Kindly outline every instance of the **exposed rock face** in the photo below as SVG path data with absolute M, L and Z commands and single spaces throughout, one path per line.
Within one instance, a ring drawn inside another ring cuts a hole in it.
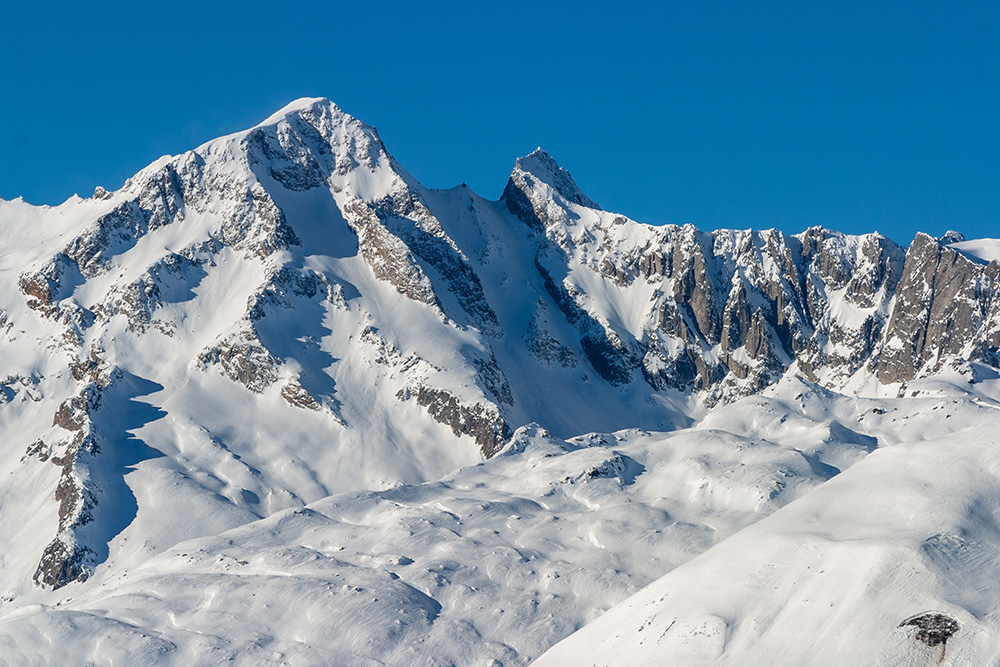
M 416 389 L 415 397 L 418 404 L 425 407 L 434 418 L 443 424 L 450 426 L 455 435 L 469 435 L 477 442 L 484 457 L 489 458 L 498 452 L 510 438 L 513 432 L 496 407 L 490 404 L 476 403 L 472 405 L 465 405 L 446 391 L 422 386 Z M 399 397 L 403 399 L 408 398 L 401 390 Z
M 497 318 L 484 293 L 481 281 L 465 255 L 445 232 L 423 204 L 418 201 L 410 200 L 412 205 L 403 211 L 397 212 L 397 216 L 406 215 L 407 224 L 396 221 L 395 226 L 400 229 L 398 235 L 428 267 L 436 273 L 439 279 L 455 297 L 460 307 L 469 318 L 470 323 L 491 336 L 498 337 L 502 335 Z M 411 219 L 419 224 L 412 224 Z
M 249 391 L 259 394 L 279 379 L 279 363 L 261 343 L 252 329 L 246 329 L 229 337 L 201 354 L 198 360 L 200 366 L 205 369 L 210 365 L 218 365 L 222 372 L 232 380 L 245 386 Z
M 913 638 L 930 648 L 946 645 L 951 636 L 960 630 L 960 625 L 957 620 L 945 614 L 930 612 L 907 619 L 899 625 L 903 628 L 917 628 Z
M 81 534 L 81 530 L 93 521 L 101 492 L 101 487 L 93 468 L 93 461 L 101 452 L 97 430 L 92 421 L 92 414 L 101 409 L 101 397 L 106 384 L 114 381 L 120 375 L 113 371 L 100 382 L 88 382 L 79 394 L 68 399 L 61 404 L 54 417 L 52 424 L 69 434 L 50 446 L 38 441 L 29 451 L 29 455 L 36 455 L 60 467 L 61 473 L 54 495 L 58 505 L 58 522 L 57 535 L 44 550 L 33 578 L 37 585 L 57 589 L 74 581 L 83 581 L 90 575 L 97 562 L 97 552 Z
M 176 253 L 171 251 L 151 266 L 138 278 L 131 282 L 115 285 L 101 302 L 91 307 L 94 315 L 102 319 L 109 319 L 117 315 L 123 315 L 132 331 L 143 332 L 154 325 L 167 335 L 171 334 L 173 327 L 170 322 L 155 317 L 155 311 L 189 290 L 207 275 L 206 266 L 211 264 L 212 249 L 218 250 L 217 244 L 199 244 Z
M 966 359 L 997 365 L 999 340 L 1000 306 L 997 281 L 1000 267 L 995 261 L 983 266 L 925 234 L 918 234 L 908 251 L 902 279 L 899 283 L 895 305 L 885 333 L 885 341 L 876 366 L 877 377 L 883 382 L 900 382 L 939 370 L 946 362 Z
M 565 368 L 571 368 L 577 366 L 579 362 L 571 349 L 554 337 L 545 326 L 545 322 L 536 313 L 530 321 L 523 337 L 526 347 L 539 360 L 548 365 L 556 363 Z M 545 309 L 544 301 L 539 301 L 540 308 Z
M 617 387 L 632 382 L 634 369 L 655 389 L 706 390 L 711 400 L 726 400 L 760 390 L 780 377 L 792 364 L 807 377 L 837 385 L 868 365 L 880 340 L 902 269 L 903 250 L 882 236 L 848 237 L 816 228 L 792 237 L 776 232 L 700 231 L 691 226 L 653 228 L 640 225 L 583 203 L 571 178 L 548 158 L 519 161 L 503 195 L 506 207 L 535 233 L 544 232 L 535 266 L 551 299 L 580 335 L 579 344 L 591 366 L 605 380 Z M 587 270 L 624 291 L 652 288 L 641 332 L 629 331 L 588 308 Z
M 630 383 L 630 370 L 637 367 L 651 387 L 708 390 L 715 401 L 752 393 L 771 383 L 792 366 L 811 379 L 837 386 L 859 371 L 873 370 L 882 382 L 901 382 L 939 370 L 946 361 L 972 360 L 996 365 L 998 357 L 997 265 L 975 262 L 947 245 L 964 239 L 955 233 L 939 241 L 920 234 L 907 252 L 878 234 L 850 237 L 815 228 L 794 237 L 775 232 L 701 232 L 692 227 L 645 228 L 581 202 L 571 178 L 546 157 L 535 173 L 524 173 L 539 160 L 519 162 L 504 192 L 505 207 L 533 231 L 545 233 L 536 267 L 553 302 L 581 334 L 581 345 L 593 369 L 612 385 Z M 588 308 L 587 279 L 570 267 L 576 263 L 626 291 L 644 283 L 654 287 L 642 335 L 629 335 Z
M 565 285 L 557 283 L 553 277 L 536 257 L 535 266 L 544 281 L 545 290 L 561 311 L 568 322 L 575 327 L 580 336 L 579 343 L 595 372 L 612 385 L 618 386 L 628 383 L 632 378 L 632 369 L 634 362 L 616 334 L 585 310 L 579 306 Z
M 384 227 L 372 207 L 360 201 L 352 201 L 345 204 L 343 209 L 346 219 L 359 237 L 359 246 L 364 257 L 372 269 L 376 277 L 393 285 L 397 291 L 415 301 L 441 309 L 440 303 L 431 283 L 411 251 L 404 242 Z
M 264 283 L 253 292 L 247 302 L 246 312 L 236 331 L 227 335 L 199 355 L 197 362 L 202 371 L 215 365 L 228 378 L 243 385 L 251 392 L 261 394 L 272 385 L 284 378 L 280 394 L 291 406 L 319 411 L 322 403 L 305 389 L 294 375 L 261 339 L 258 326 L 266 319 L 276 320 L 297 307 L 304 308 L 309 304 L 317 305 L 320 312 L 324 302 L 334 307 L 341 307 L 343 299 L 342 290 L 325 275 L 284 266 L 270 272 Z

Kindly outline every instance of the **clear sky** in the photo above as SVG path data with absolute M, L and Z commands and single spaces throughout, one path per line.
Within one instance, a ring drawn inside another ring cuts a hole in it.
M 515 159 L 541 145 L 569 170 L 586 193 L 604 207 L 650 223 L 693 223 L 704 229 L 777 227 L 792 233 L 817 224 L 853 233 L 877 230 L 907 244 L 918 229 L 938 235 L 951 227 L 971 236 L 1000 236 L 1000 2 L 713 1 L 653 2 L 335 2 L 64 2 L 7 0 L 0 13 L 0 197 L 58 204 L 75 192 L 88 196 L 98 183 L 110 189 L 161 155 L 182 152 L 212 138 L 253 125 L 297 96 L 325 96 L 379 130 L 389 149 L 414 176 L 430 187 L 451 187 L 464 181 L 485 197 L 498 198 Z

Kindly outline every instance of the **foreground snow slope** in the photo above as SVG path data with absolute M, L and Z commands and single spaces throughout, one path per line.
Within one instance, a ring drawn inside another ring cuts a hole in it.
M 525 664 L 583 625 L 583 629 L 543 659 L 553 664 L 622 660 L 654 665 L 676 648 L 678 664 L 713 664 L 723 646 L 737 665 L 756 658 L 758 644 L 803 658 L 794 664 L 811 664 L 813 647 L 851 657 L 912 648 L 898 623 L 919 611 L 940 609 L 956 616 L 964 629 L 947 644 L 958 656 L 968 636 L 983 644 L 996 635 L 988 604 L 993 588 L 978 588 L 995 575 L 993 534 L 985 503 L 997 490 L 988 455 L 992 436 L 965 447 L 962 439 L 990 428 L 966 426 L 995 420 L 996 401 L 949 384 L 916 383 L 922 397 L 857 400 L 791 379 L 760 395 L 718 408 L 696 427 L 671 433 L 625 432 L 559 440 L 535 425 L 521 430 L 502 454 L 431 484 L 338 495 L 212 536 L 183 542 L 135 567 L 94 577 L 84 587 L 55 592 L 40 604 L 0 606 L 0 648 L 11 663 L 175 664 L 408 665 Z M 647 641 L 649 617 L 667 627 L 669 614 L 680 634 Z M 812 627 L 842 622 L 851 641 Z M 922 436 L 931 440 L 913 444 L 892 444 Z M 934 577 L 951 577 L 950 589 Z
M 847 471 L 765 519 L 745 529 L 669 573 L 547 652 L 536 665 L 775 665 L 992 665 L 1000 663 L 1000 504 L 1000 444 L 995 413 L 947 436 L 880 448 Z M 938 419 L 962 418 L 953 411 L 958 405 L 947 400 Z M 937 619 L 936 632 L 922 633 L 921 620 Z

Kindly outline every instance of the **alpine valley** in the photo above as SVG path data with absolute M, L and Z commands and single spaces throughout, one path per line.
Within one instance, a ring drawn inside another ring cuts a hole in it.
M 815 227 L 798 234 L 645 225 L 603 210 L 541 149 L 517 160 L 500 201 L 487 201 L 463 185 L 446 191 L 423 188 L 388 152 L 376 132 L 324 99 L 301 99 L 252 128 L 153 163 L 115 190 L 49 207 L 0 200 L 0 665 L 526 665 L 992 665 L 1000 659 L 1000 240 L 919 235 L 906 247 L 876 233 L 855 237 Z

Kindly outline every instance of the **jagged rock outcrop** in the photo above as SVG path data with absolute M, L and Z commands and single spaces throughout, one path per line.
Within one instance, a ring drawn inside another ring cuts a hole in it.
M 484 403 L 465 404 L 447 391 L 424 386 L 419 386 L 413 393 L 412 397 L 432 415 L 437 421 L 450 427 L 456 436 L 466 435 L 471 436 L 478 445 L 484 457 L 489 458 L 498 452 L 511 437 L 512 430 L 495 405 Z M 398 396 L 402 401 L 411 397 L 408 392 L 401 390 Z
M 202 353 L 198 358 L 199 367 L 205 369 L 216 364 L 226 376 L 242 385 L 252 392 L 260 394 L 280 378 L 280 362 L 261 343 L 252 327 L 233 334 Z
M 655 389 L 705 390 L 712 401 L 729 399 L 758 391 L 780 377 L 792 364 L 807 377 L 837 385 L 866 367 L 879 343 L 902 268 L 903 249 L 877 234 L 854 238 L 815 228 L 795 237 L 776 232 L 700 231 L 692 226 L 652 228 L 603 212 L 583 200 L 570 176 L 545 155 L 535 154 L 518 162 L 504 192 L 503 204 L 540 239 L 535 266 L 551 299 L 579 335 L 580 348 L 596 373 L 616 387 L 632 382 L 634 369 Z M 633 314 L 645 320 L 640 334 L 588 307 L 593 277 L 617 287 L 623 294 L 653 287 L 646 310 Z
M 997 266 L 967 258 L 949 245 L 965 239 L 953 232 L 938 241 L 920 234 L 907 251 L 879 234 L 849 237 L 815 227 L 793 237 L 775 231 L 706 233 L 689 226 L 652 229 L 603 212 L 581 197 L 574 181 L 545 154 L 536 153 L 518 162 L 502 196 L 505 206 L 535 234 L 546 234 L 535 264 L 548 293 L 569 322 L 581 332 L 581 346 L 594 371 L 613 384 L 629 383 L 629 370 L 638 366 L 644 379 L 655 388 L 708 390 L 715 401 L 759 391 L 793 367 L 810 379 L 838 387 L 856 373 L 873 370 L 882 382 L 902 382 L 940 369 L 945 361 L 972 360 L 997 365 L 998 331 L 995 301 Z M 588 270 L 627 292 L 641 282 L 655 287 L 642 336 L 629 336 L 588 308 L 587 278 L 578 272 Z
M 82 581 L 88 578 L 99 561 L 97 551 L 82 532 L 84 528 L 94 521 L 102 492 L 99 473 L 95 470 L 94 461 L 101 453 L 100 437 L 91 416 L 102 408 L 102 396 L 105 389 L 122 375 L 115 369 L 94 370 L 95 380 L 84 385 L 78 394 L 64 401 L 54 415 L 53 426 L 67 434 L 50 445 L 41 440 L 33 444 L 26 455 L 34 456 L 58 466 L 61 472 L 54 494 L 58 507 L 58 524 L 56 536 L 43 551 L 33 577 L 37 585 L 57 589 L 75 581 Z
M 902 278 L 898 286 L 895 304 L 885 332 L 884 342 L 875 367 L 878 380 L 888 383 L 905 381 L 940 370 L 945 363 L 966 360 L 979 361 L 996 366 L 1000 349 L 1000 283 L 1000 264 L 994 261 L 987 264 L 978 263 L 927 235 L 920 233 L 908 249 Z

